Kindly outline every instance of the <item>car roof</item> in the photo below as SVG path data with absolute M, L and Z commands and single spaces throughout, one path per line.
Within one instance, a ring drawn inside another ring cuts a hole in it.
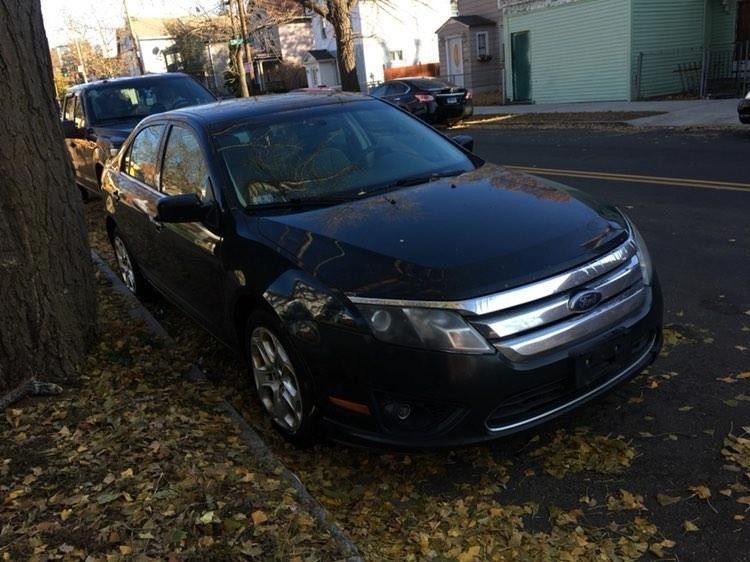
M 187 74 L 174 72 L 161 73 L 147 74 L 139 76 L 118 77 L 98 80 L 82 84 L 78 84 L 70 87 L 67 92 L 73 92 L 80 91 L 113 85 L 123 86 L 147 84 L 151 82 L 163 82 L 164 80 L 183 79 L 187 78 L 193 80 L 193 78 Z
M 191 106 L 153 115 L 145 118 L 144 123 L 166 119 L 188 121 L 211 132 L 219 131 L 235 123 L 244 121 L 257 117 L 296 110 L 334 105 L 342 105 L 366 101 L 376 102 L 375 98 L 358 94 L 335 92 L 292 92 L 283 94 L 276 94 L 247 98 L 242 98 L 220 101 L 203 105 Z

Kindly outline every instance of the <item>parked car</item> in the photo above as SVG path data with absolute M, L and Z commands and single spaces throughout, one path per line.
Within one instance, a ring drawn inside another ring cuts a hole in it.
M 374 96 L 388 101 L 413 114 L 431 124 L 444 124 L 458 121 L 473 114 L 473 105 L 471 92 L 464 88 L 453 86 L 441 80 L 433 78 L 406 78 L 388 81 L 371 90 L 370 94 Z
M 749 91 L 744 100 L 741 101 L 738 107 L 738 114 L 740 122 L 744 124 L 750 124 L 750 93 Z
M 124 283 L 137 294 L 149 283 L 226 343 L 246 356 L 262 404 L 279 430 L 292 441 L 310 440 L 320 421 L 335 437 L 398 446 L 440 446 L 482 441 L 538 425 L 607 392 L 638 373 L 655 359 L 661 346 L 662 296 L 646 245 L 633 224 L 615 207 L 595 202 L 571 188 L 485 163 L 467 149 L 469 138 L 454 141 L 382 100 L 355 95 L 302 93 L 260 97 L 253 103 L 230 101 L 151 116 L 142 121 L 104 172 L 106 224 Z
M 62 114 L 62 125 L 77 184 L 86 196 L 87 190 L 99 193 L 101 175 L 107 160 L 120 146 L 130 132 L 141 119 L 152 114 L 182 107 L 208 103 L 216 101 L 215 96 L 203 86 L 188 75 L 179 73 L 168 73 L 102 80 L 74 86 L 68 90 L 63 101 Z

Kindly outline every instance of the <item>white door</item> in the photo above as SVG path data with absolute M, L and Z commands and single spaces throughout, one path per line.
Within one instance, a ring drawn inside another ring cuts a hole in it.
M 462 45 L 462 38 L 457 37 L 448 39 L 446 43 L 447 54 L 448 80 L 457 86 L 464 87 L 464 71 Z

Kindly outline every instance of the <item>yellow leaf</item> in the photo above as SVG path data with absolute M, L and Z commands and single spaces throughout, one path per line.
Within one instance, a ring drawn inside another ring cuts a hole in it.
M 259 525 L 269 520 L 267 516 L 263 511 L 259 510 L 257 510 L 251 514 L 251 517 L 255 525 Z
M 480 554 L 481 550 L 481 546 L 472 546 L 458 556 L 459 562 L 473 562 Z
M 134 472 L 132 468 L 128 468 L 120 473 L 120 477 L 123 478 L 128 478 L 133 477 L 134 473 Z
M 128 545 L 121 545 L 120 544 L 119 549 L 122 555 L 128 555 L 132 553 L 132 547 Z
M 686 532 L 697 532 L 699 531 L 699 527 L 695 525 L 695 524 L 688 520 L 683 521 L 683 527 Z
M 66 521 L 70 516 L 72 514 L 72 510 L 70 509 L 65 509 L 60 513 L 60 517 L 62 521 Z
M 671 496 L 664 494 L 659 493 L 656 497 L 657 501 L 660 505 L 665 506 L 673 504 L 679 502 L 682 498 L 678 496 Z
M 703 485 L 699 485 L 695 486 L 692 486 L 687 489 L 693 492 L 701 499 L 706 499 L 711 496 L 711 492 L 709 488 Z

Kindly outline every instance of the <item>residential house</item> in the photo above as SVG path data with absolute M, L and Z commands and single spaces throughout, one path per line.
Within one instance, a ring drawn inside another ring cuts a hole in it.
M 395 0 L 385 3 L 374 0 L 361 0 L 353 9 L 350 15 L 355 39 L 355 56 L 361 91 L 366 91 L 369 85 L 381 82 L 385 79 L 386 69 L 413 67 L 419 72 L 420 65 L 438 62 L 439 56 L 435 30 L 451 13 L 451 0 L 438 0 L 427 2 L 420 0 Z M 314 38 L 314 46 L 306 55 L 303 62 L 307 72 L 308 86 L 324 85 L 334 87 L 340 85 L 340 77 L 336 60 L 336 40 L 332 26 L 315 13 L 312 17 L 312 27 Z
M 500 6 L 503 0 L 458 0 L 456 12 L 437 29 L 441 75 L 448 82 L 465 87 L 475 92 L 489 91 L 502 89 L 503 69 L 502 34 L 502 12 Z
M 738 83 L 747 81 L 750 34 L 750 0 L 458 0 L 458 16 L 449 19 L 438 31 L 444 73 L 461 75 L 467 87 L 485 88 L 494 83 L 509 102 L 562 102 L 631 100 L 675 94 L 687 91 L 709 93 L 739 93 Z M 485 40 L 480 38 L 485 31 L 493 60 L 477 65 Z M 489 19 L 493 26 L 476 18 Z M 493 44 L 493 33 L 497 34 L 498 42 Z

